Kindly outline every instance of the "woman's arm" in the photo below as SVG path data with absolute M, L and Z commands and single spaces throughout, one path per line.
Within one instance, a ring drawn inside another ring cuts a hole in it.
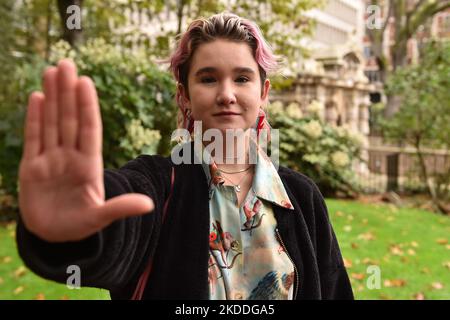
M 159 235 L 162 208 L 167 191 L 169 180 L 165 172 L 170 172 L 170 164 L 161 157 L 141 156 L 127 164 L 119 170 L 105 170 L 104 176 L 105 192 L 106 200 L 128 193 L 140 193 L 148 195 L 154 200 L 155 209 L 152 213 L 118 220 L 91 236 L 79 241 L 70 242 L 50 243 L 40 238 L 28 230 L 20 218 L 17 227 L 17 241 L 19 253 L 27 266 L 37 274 L 45 278 L 59 282 L 65 283 L 71 274 L 67 273 L 69 265 L 77 265 L 81 271 L 81 286 L 99 287 L 111 290 L 118 290 L 136 280 L 144 268 L 148 260 L 153 254 Z

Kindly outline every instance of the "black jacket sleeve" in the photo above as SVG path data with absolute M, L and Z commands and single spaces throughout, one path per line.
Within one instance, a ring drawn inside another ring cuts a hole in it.
M 343 260 L 336 236 L 329 218 L 329 214 L 323 197 L 316 185 L 312 182 L 313 188 L 313 204 L 317 238 L 316 243 L 317 257 L 321 282 L 321 293 L 322 299 L 327 299 L 350 300 L 354 299 L 351 285 Z
M 151 213 L 140 216 L 117 220 L 99 232 L 81 241 L 76 242 L 48 243 L 27 230 L 19 218 L 17 226 L 16 238 L 19 254 L 27 266 L 38 275 L 58 282 L 65 283 L 70 275 L 67 268 L 71 265 L 77 265 L 81 271 L 81 286 L 86 286 L 104 288 L 111 291 L 120 290 L 127 286 L 133 286 L 154 252 L 159 234 L 162 210 L 169 186 L 170 163 L 164 158 L 157 156 L 140 156 L 117 170 L 104 170 L 105 198 L 108 199 L 122 194 L 135 192 L 145 194 L 151 197 L 155 204 L 155 210 Z

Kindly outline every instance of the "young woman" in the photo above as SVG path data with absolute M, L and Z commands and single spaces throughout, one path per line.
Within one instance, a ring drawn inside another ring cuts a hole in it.
M 81 271 L 81 285 L 109 289 L 112 299 L 353 299 L 353 294 L 322 195 L 314 183 L 307 177 L 282 166 L 277 168 L 250 133 L 254 128 L 257 137 L 269 127 L 264 112 L 271 86 L 266 74 L 276 68 L 276 59 L 254 23 L 232 14 L 219 14 L 206 19 L 194 20 L 184 34 L 170 60 L 172 71 L 178 84 L 177 101 L 180 108 L 179 121 L 180 127 L 192 132 L 194 123 L 201 124 L 201 137 L 211 130 L 222 134 L 223 147 L 210 149 L 211 141 L 203 138 L 200 152 L 189 142 L 168 157 L 142 155 L 116 170 L 104 170 L 102 159 L 102 126 L 95 86 L 88 77 L 77 77 L 75 64 L 67 60 L 60 61 L 57 67 L 50 67 L 44 72 L 43 92 L 31 93 L 26 120 L 24 153 L 20 166 L 20 189 L 19 200 L 21 213 L 17 229 L 18 249 L 27 266 L 43 277 L 66 284 L 69 266 L 77 265 Z M 235 143 L 238 138 L 225 134 L 230 132 L 244 132 L 242 146 Z M 178 152 L 191 160 L 183 163 L 172 161 Z

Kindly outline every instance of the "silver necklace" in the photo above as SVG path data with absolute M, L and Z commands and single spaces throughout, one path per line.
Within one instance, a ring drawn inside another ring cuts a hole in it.
M 241 191 L 241 187 L 240 185 L 243 180 L 247 175 L 250 172 L 248 171 L 241 179 L 238 184 L 236 184 L 228 178 L 226 176 L 222 176 L 226 179 L 231 183 L 232 183 L 233 186 L 236 192 L 240 192 Z
M 251 164 L 250 166 L 244 169 L 243 169 L 236 171 L 231 172 L 223 170 L 219 168 L 217 168 L 218 171 L 229 174 L 234 174 L 243 172 L 249 170 L 251 168 Z

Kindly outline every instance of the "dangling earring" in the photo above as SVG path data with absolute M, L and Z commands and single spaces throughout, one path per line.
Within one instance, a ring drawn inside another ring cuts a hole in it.
M 192 115 L 192 113 L 191 109 L 187 108 L 186 107 L 184 114 L 184 128 L 190 132 L 188 133 L 192 133 L 193 129 L 193 123 L 194 123 L 191 113 Z
M 259 109 L 259 113 L 257 118 L 256 129 L 257 133 L 257 137 L 259 137 L 260 132 L 264 125 L 265 117 L 265 113 L 261 107 Z

